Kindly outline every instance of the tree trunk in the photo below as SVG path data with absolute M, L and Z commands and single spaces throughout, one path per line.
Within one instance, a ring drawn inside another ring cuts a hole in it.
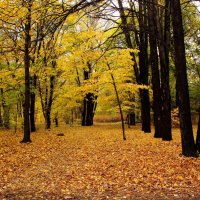
M 115 79 L 112 73 L 110 73 L 111 77 L 115 92 L 118 105 L 120 113 L 121 121 L 122 130 L 123 140 L 126 140 L 125 128 L 124 121 L 123 113 L 120 100 L 119 95 L 117 88 L 117 86 L 115 80 Z M 111 70 L 110 65 L 108 64 L 107 65 L 110 72 Z
M 55 126 L 58 127 L 58 119 L 59 118 L 55 117 Z
M 3 108 L 3 127 L 7 129 L 11 128 L 10 127 L 10 106 L 8 105 L 4 105 Z
M 46 113 L 45 118 L 46 118 L 45 121 L 46 122 L 45 129 L 50 129 L 51 127 L 51 122 L 50 111 L 51 110 L 47 109 L 45 115 Z
M 2 126 L 7 129 L 11 128 L 10 127 L 10 107 L 11 106 L 7 105 L 4 95 L 4 92 L 2 88 L 1 88 L 0 92 L 1 90 L 2 102 L 3 114 L 1 119 L 2 121 Z
M 172 13 L 172 17 L 173 33 L 174 39 L 175 59 L 176 75 L 179 101 L 180 123 L 181 136 L 182 150 L 182 154 L 185 156 L 190 156 L 195 157 L 198 155 L 197 152 L 195 145 L 192 127 L 191 116 L 189 97 L 188 84 L 186 66 L 185 48 L 184 39 L 184 34 L 182 22 L 182 16 L 181 9 L 180 0 L 171 0 Z
M 24 136 L 22 141 L 20 142 L 24 143 L 31 142 L 30 135 L 30 117 L 29 113 L 30 109 L 30 76 L 29 72 L 30 64 L 30 58 L 29 51 L 31 44 L 31 37 L 30 33 L 31 27 L 31 2 L 28 2 L 28 7 L 27 5 L 28 11 L 26 19 L 27 20 L 25 26 L 25 44 L 24 59 L 25 77 L 25 91 L 24 110 Z
M 55 77 L 53 74 L 50 78 L 50 86 L 49 95 L 49 99 L 47 99 L 46 107 L 45 111 L 46 123 L 46 127 L 44 128 L 49 129 L 51 128 L 51 111 L 52 107 L 53 99 L 54 85 Z M 51 63 L 53 64 L 53 68 L 55 68 L 56 63 Z
M 128 120 L 128 124 L 131 125 L 136 125 L 135 118 L 135 113 L 129 113 L 127 116 Z
M 82 120 L 82 126 L 91 126 L 93 125 L 93 121 L 94 115 L 96 108 L 97 104 L 96 102 L 97 96 L 92 93 L 88 92 L 84 98 L 83 103 Z M 88 80 L 89 79 L 91 68 L 90 70 L 90 65 L 88 62 L 88 65 L 89 71 L 84 70 L 84 80 Z
M 140 83 L 144 85 L 148 85 L 148 45 L 147 26 L 147 5 L 145 0 L 140 0 L 139 3 L 139 36 L 140 40 L 139 51 L 140 49 L 139 56 L 140 78 Z M 141 110 L 142 126 L 142 130 L 147 133 L 150 133 L 151 131 L 150 109 L 149 93 L 150 92 L 146 89 L 140 89 L 141 105 Z
M 153 99 L 154 122 L 155 130 L 154 137 L 157 138 L 162 138 L 162 106 L 161 93 L 160 78 L 159 65 L 158 61 L 157 42 L 157 32 L 155 16 L 156 11 L 155 4 L 154 0 L 151 0 L 148 5 L 148 18 L 149 16 L 148 25 L 149 34 L 150 52 L 150 59 L 151 65 L 152 79 Z
M 161 79 L 162 95 L 163 101 L 162 120 L 163 124 L 162 122 L 163 130 L 162 128 L 163 134 L 162 139 L 166 141 L 168 141 L 172 140 L 171 115 L 171 98 L 169 80 L 169 58 L 170 38 L 170 16 L 171 12 L 170 5 L 170 0 L 166 0 L 165 6 L 165 10 L 164 29 L 164 41 L 163 43 L 165 56 L 164 57 L 165 61 L 164 59 L 165 64 L 161 66 Z
M 150 105 L 149 94 L 148 90 L 144 89 L 140 89 L 141 106 L 141 113 L 142 127 L 142 131 L 144 131 L 146 133 L 150 133 L 151 131 L 151 127 L 150 110 Z
M 32 76 L 30 80 L 31 80 L 32 91 L 33 90 L 31 93 L 30 100 L 30 122 L 31 132 L 35 132 L 36 131 L 35 120 L 35 96 L 36 84 L 37 78 L 35 74 L 33 77 Z
M 84 99 L 84 100 L 83 104 L 84 103 L 82 115 L 82 126 L 92 126 L 93 124 L 94 113 L 96 105 L 96 101 L 95 103 L 96 98 L 93 93 L 88 93 Z
M 155 14 L 157 26 L 158 36 L 158 45 L 160 62 L 161 76 L 161 82 L 162 102 L 162 125 L 163 127 L 162 132 L 162 136 L 163 140 L 167 140 L 168 141 L 172 140 L 171 123 L 171 100 L 169 82 L 169 44 L 170 24 L 170 7 L 169 0 L 166 0 L 165 10 L 164 27 L 164 31 L 163 30 L 162 22 L 160 18 L 157 11 Z M 155 2 L 157 6 L 157 0 Z M 163 31 L 164 33 L 164 35 L 163 36 Z

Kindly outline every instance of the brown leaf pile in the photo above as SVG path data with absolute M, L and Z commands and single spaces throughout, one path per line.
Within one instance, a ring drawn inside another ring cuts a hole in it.
M 31 136 L 33 142 L 29 144 L 20 144 L 19 142 L 22 138 L 22 133 L 4 132 L 0 131 L 0 200 L 19 200 L 23 199 L 28 200 L 74 199 L 78 200 L 91 199 L 150 199 L 158 199 L 162 200 L 169 199 L 189 199 L 196 200 L 200 199 L 200 158 L 187 158 L 180 156 L 181 150 L 179 131 L 174 129 L 173 134 L 174 141 L 168 142 L 164 142 L 159 139 L 154 139 L 152 134 L 145 134 L 141 132 L 139 127 L 133 127 L 127 130 L 127 141 L 122 141 L 121 131 L 119 126 L 103 125 L 97 125 L 93 127 L 72 127 L 56 128 L 50 131 L 45 130 L 41 130 Z M 58 136 L 57 133 L 64 133 L 64 136 Z

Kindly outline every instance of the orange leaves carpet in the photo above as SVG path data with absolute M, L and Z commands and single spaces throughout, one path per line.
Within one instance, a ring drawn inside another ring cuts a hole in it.
M 139 126 L 126 129 L 127 141 L 123 141 L 119 125 L 96 125 L 93 127 L 69 127 L 55 128 L 51 130 L 40 130 L 31 135 L 32 143 L 28 144 L 23 144 L 19 143 L 22 138 L 22 132 L 15 133 L 12 131 L 0 131 L 0 200 L 38 200 L 42 199 L 49 200 L 76 199 L 74 200 L 95 199 L 115 199 L 119 200 L 124 199 L 172 200 L 175 199 L 196 200 L 200 200 L 200 158 L 186 158 L 181 156 L 180 133 L 178 129 L 173 129 L 173 141 L 169 142 L 163 142 L 162 140 L 153 138 L 153 133 L 149 134 L 145 134 L 141 131 Z M 58 136 L 58 134 L 63 132 L 64 136 Z

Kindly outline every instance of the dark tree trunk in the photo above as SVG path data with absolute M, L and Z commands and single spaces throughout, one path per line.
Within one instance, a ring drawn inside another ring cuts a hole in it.
M 162 122 L 163 130 L 162 128 L 163 134 L 162 139 L 166 141 L 168 141 L 172 140 L 172 136 L 171 119 L 171 98 L 169 82 L 169 60 L 170 32 L 170 16 L 171 12 L 170 5 L 170 0 L 166 0 L 165 7 L 165 12 L 164 31 L 164 41 L 163 43 L 165 56 L 164 57 L 165 61 L 164 59 L 165 64 L 161 66 L 161 79 L 162 95 L 163 101 L 162 120 L 163 124 Z
M 176 75 L 179 100 L 180 123 L 181 136 L 182 150 L 182 154 L 185 156 L 192 156 L 196 157 L 198 155 L 197 152 L 195 145 L 192 127 L 190 106 L 189 97 L 188 84 L 186 66 L 185 48 L 184 39 L 184 34 L 182 22 L 182 16 L 181 9 L 180 0 L 171 0 L 172 14 L 172 19 L 173 31 L 174 39 L 175 59 Z
M 141 106 L 141 113 L 142 127 L 142 131 L 144 131 L 146 133 L 150 133 L 151 131 L 151 127 L 150 110 L 150 105 L 149 94 L 148 90 L 144 89 L 142 89 L 140 90 Z
M 46 124 L 45 128 L 48 129 L 52 128 L 51 127 L 51 122 L 50 111 L 48 108 L 46 111 L 46 117 L 45 115 L 46 119 Z
M 45 115 L 46 119 L 45 122 L 46 120 L 46 127 L 44 128 L 49 129 L 51 128 L 51 111 L 52 107 L 53 99 L 54 85 L 55 77 L 53 74 L 50 78 L 50 85 L 49 98 L 46 103 Z M 53 68 L 55 68 L 56 63 L 53 63 Z
M 196 146 L 199 153 L 200 153 L 200 108 L 199 111 L 199 115 L 198 126 L 197 131 L 196 142 Z
M 154 136 L 156 138 L 162 138 L 162 107 L 161 92 L 160 81 L 159 64 L 158 60 L 157 43 L 157 32 L 155 16 L 156 11 L 155 4 L 154 0 L 151 0 L 148 5 L 148 14 L 149 18 L 148 25 L 149 34 L 150 52 L 151 69 L 152 75 L 152 81 L 153 97 L 153 101 L 154 121 L 155 131 Z
M 3 116 L 3 127 L 7 129 L 11 128 L 10 127 L 10 106 L 6 105 L 4 106 L 3 107 L 3 111 L 4 109 Z
M 96 102 L 97 96 L 92 93 L 88 92 L 84 98 L 83 103 L 82 120 L 82 126 L 91 126 L 93 125 L 93 121 L 94 115 L 96 108 L 97 104 Z M 84 80 L 88 80 L 89 79 L 91 68 L 90 70 L 90 65 L 88 62 L 88 65 L 89 71 L 84 70 Z
M 27 20 L 25 26 L 25 44 L 24 59 L 25 77 L 25 91 L 24 110 L 24 136 L 22 141 L 20 142 L 24 143 L 31 142 L 30 135 L 30 117 L 29 113 L 30 109 L 30 76 L 29 72 L 30 64 L 30 58 L 29 51 L 31 44 L 31 37 L 30 33 L 31 27 L 31 6 L 32 6 L 30 2 L 28 2 L 28 11 L 26 19 Z
M 31 132 L 35 132 L 36 131 L 35 120 L 35 94 L 36 86 L 37 76 L 35 75 L 30 79 L 31 81 L 31 85 L 32 89 L 30 99 L 30 122 Z
M 84 99 L 83 105 L 82 120 L 82 126 L 92 126 L 93 124 L 94 113 L 96 106 L 96 101 L 95 103 L 96 98 L 93 93 L 88 93 Z
M 179 107 L 179 95 L 178 95 L 178 87 L 177 87 L 177 81 L 176 82 L 175 88 L 176 88 L 176 94 L 175 94 L 176 95 L 176 106 L 177 108 Z M 177 80 L 177 79 L 176 79 Z
M 7 105 L 4 95 L 4 92 L 2 88 L 1 89 L 2 103 L 3 111 L 3 115 L 1 119 L 2 121 L 2 126 L 7 129 L 11 128 L 10 127 L 10 107 L 11 106 Z
M 169 44 L 170 24 L 170 5 L 168 0 L 166 0 L 165 10 L 164 27 L 164 32 L 163 30 L 162 21 L 161 23 L 160 17 L 157 12 L 155 13 L 156 17 L 158 34 L 158 45 L 160 62 L 161 76 L 161 81 L 162 101 L 162 125 L 163 127 L 162 132 L 162 136 L 163 140 L 167 140 L 168 141 L 172 140 L 171 123 L 171 100 L 169 82 Z M 157 5 L 157 0 L 155 2 Z
M 58 125 L 58 112 L 56 112 L 53 122 L 55 123 L 55 127 L 58 127 L 59 123 Z
M 146 85 L 148 85 L 148 59 L 148 45 L 147 26 L 147 5 L 145 0 L 140 0 L 139 3 L 139 36 L 140 40 L 139 51 L 140 49 L 139 56 L 140 78 L 140 83 Z M 146 89 L 140 89 L 141 105 L 141 110 L 142 126 L 142 130 L 147 133 L 151 132 L 151 127 L 150 112 L 150 108 L 149 91 Z
M 129 126 L 132 125 L 136 125 L 135 117 L 135 113 L 131 113 L 127 114 L 127 117 Z
M 58 119 L 59 118 L 55 117 L 55 126 L 58 127 Z

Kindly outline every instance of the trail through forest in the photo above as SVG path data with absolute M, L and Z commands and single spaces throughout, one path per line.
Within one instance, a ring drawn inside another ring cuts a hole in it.
M 162 200 L 169 199 L 185 199 L 196 200 L 200 199 L 200 158 L 188 158 L 181 156 L 181 149 L 180 134 L 178 129 L 173 129 L 173 141 L 168 142 L 164 142 L 159 139 L 154 139 L 152 134 L 144 134 L 139 127 L 133 127 L 127 130 L 127 141 L 122 141 L 120 126 L 116 125 L 96 125 L 93 127 L 73 127 L 55 128 L 51 130 L 41 130 L 31 135 L 33 142 L 29 144 L 23 144 L 19 143 L 22 137 L 22 132 L 15 133 L 12 131 L 0 131 L 0 199 L 9 200 L 34 199 L 38 200 L 43 199 L 49 200 L 54 199 L 74 199 L 78 200 L 91 199 L 158 199 Z M 58 134 L 63 132 L 64 136 L 58 136 Z

